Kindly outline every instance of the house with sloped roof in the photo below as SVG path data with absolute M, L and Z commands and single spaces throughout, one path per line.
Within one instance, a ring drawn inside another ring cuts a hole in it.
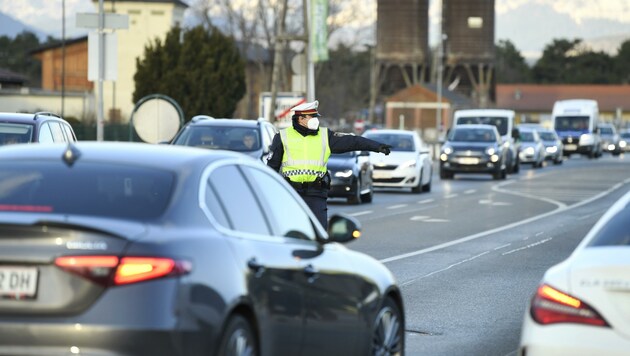
M 630 85 L 582 84 L 564 84 L 552 85 L 530 84 L 496 84 L 496 107 L 515 110 L 517 123 L 534 122 L 543 123 L 551 121 L 551 113 L 555 101 L 569 99 L 592 99 L 598 102 L 600 113 L 600 118 L 604 121 L 613 123 L 620 128 L 630 127 Z
M 16 73 L 4 68 L 0 68 L 0 89 L 18 89 L 24 86 L 24 84 L 29 80 L 26 76 Z
M 424 83 L 411 86 L 397 92 L 385 100 L 385 126 L 391 128 L 398 128 L 419 131 L 425 141 L 436 141 L 450 126 L 451 119 L 455 110 L 473 107 L 474 103 L 470 98 L 459 93 L 444 88 L 441 93 L 441 97 L 438 101 L 438 90 L 435 84 Z

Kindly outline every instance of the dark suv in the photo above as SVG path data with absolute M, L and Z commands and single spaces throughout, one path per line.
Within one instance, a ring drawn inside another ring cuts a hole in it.
M 76 136 L 70 124 L 60 116 L 49 112 L 38 112 L 33 114 L 27 113 L 0 113 L 0 146 L 9 144 L 20 143 L 39 143 L 62 142 L 73 142 L 77 141 Z
M 220 149 L 240 152 L 264 161 L 269 152 L 269 147 L 273 138 L 278 131 L 274 125 L 263 119 L 256 120 L 216 118 L 204 115 L 199 115 L 192 118 L 177 134 L 170 144 L 198 147 L 212 149 Z

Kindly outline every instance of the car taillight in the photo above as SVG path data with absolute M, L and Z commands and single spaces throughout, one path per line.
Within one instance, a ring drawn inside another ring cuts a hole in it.
M 578 299 L 556 289 L 543 283 L 538 289 L 535 296 L 532 299 L 530 310 L 532 318 L 537 322 L 544 325 L 558 323 L 571 323 L 584 324 L 596 326 L 609 326 L 607 322 L 592 308 L 587 304 Z
M 119 285 L 134 283 L 168 276 L 172 276 L 185 274 L 191 271 L 191 266 L 190 262 L 161 257 L 124 257 L 120 258 L 116 256 L 65 256 L 56 258 L 55 264 L 64 270 L 78 275 L 105 286 L 112 284 Z

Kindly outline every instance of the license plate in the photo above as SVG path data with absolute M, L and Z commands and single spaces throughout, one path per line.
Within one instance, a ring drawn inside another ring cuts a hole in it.
M 387 172 L 375 171 L 373 171 L 372 176 L 373 179 L 386 179 L 391 178 L 391 173 Z
M 564 146 L 564 150 L 570 151 L 574 151 L 577 150 L 577 145 L 573 144 L 565 144 Z
M 38 270 L 34 267 L 20 267 L 0 266 L 0 298 L 13 298 L 17 299 L 26 298 L 34 298 L 36 293 L 37 286 Z
M 458 160 L 460 164 L 471 165 L 479 164 L 479 158 L 475 157 L 462 157 Z

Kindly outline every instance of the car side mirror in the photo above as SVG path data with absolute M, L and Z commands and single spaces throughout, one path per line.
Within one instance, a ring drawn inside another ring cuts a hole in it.
M 337 213 L 332 215 L 329 220 L 328 227 L 329 242 L 347 243 L 359 238 L 361 234 L 360 222 L 354 218 L 343 214 Z
M 520 133 L 518 129 L 516 128 L 514 128 L 511 133 L 512 137 L 515 141 L 519 139 Z

